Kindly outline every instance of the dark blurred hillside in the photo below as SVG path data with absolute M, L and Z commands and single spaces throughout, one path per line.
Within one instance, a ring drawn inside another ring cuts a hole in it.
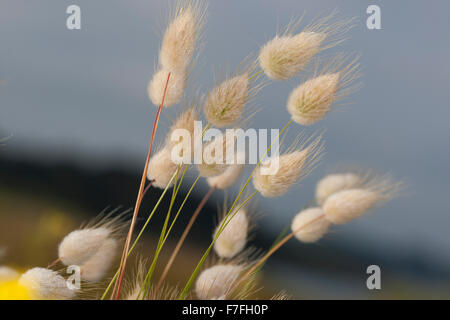
M 310 245 L 303 245 L 294 240 L 289 243 L 270 260 L 266 267 L 264 285 L 279 290 L 284 288 L 295 297 L 307 298 L 311 297 L 320 298 L 383 298 L 400 297 L 421 298 L 450 296 L 450 271 L 429 261 L 415 247 L 408 251 L 400 249 L 388 254 L 379 252 L 374 248 L 361 247 L 350 239 L 331 240 L 326 238 L 318 244 Z M 33 238 L 32 228 L 40 223 L 34 222 L 24 231 L 19 221 L 38 221 L 42 211 L 37 210 L 44 198 L 54 208 L 67 208 L 71 220 L 51 219 L 55 225 L 61 225 L 62 232 L 56 232 L 55 237 L 60 239 L 64 234 L 84 221 L 92 218 L 107 207 L 114 208 L 121 206 L 124 210 L 133 207 L 140 178 L 138 171 L 131 173 L 119 167 L 112 167 L 101 170 L 88 170 L 69 163 L 51 164 L 44 164 L 29 160 L 0 157 L 0 246 L 10 246 L 8 236 L 17 237 L 25 241 L 24 246 L 30 245 L 28 241 L 44 241 L 40 238 Z M 217 203 L 223 196 L 218 192 L 204 209 L 187 240 L 185 248 L 186 256 L 183 261 L 183 272 L 188 274 L 210 242 L 214 223 L 217 219 Z M 144 255 L 151 255 L 152 240 L 158 237 L 164 214 L 168 207 L 170 197 L 166 196 L 147 233 L 147 242 L 141 246 Z M 174 229 L 173 238 L 177 239 L 199 202 L 202 193 L 200 188 L 190 196 Z M 383 290 L 376 292 L 366 290 L 366 267 L 372 264 L 381 265 L 383 276 Z M 265 249 L 269 247 L 276 236 L 263 229 L 257 229 L 250 245 Z M 10 252 L 10 257 L 14 263 L 23 267 L 37 263 L 44 264 L 53 258 L 35 252 L 36 262 L 20 256 L 20 252 Z M 147 194 L 142 206 L 139 228 L 161 194 L 160 190 L 153 188 Z M 177 199 L 177 208 L 182 201 L 189 183 L 189 179 Z M 54 256 L 57 242 L 53 240 L 47 244 Z M 181 274 L 176 280 L 184 279 Z

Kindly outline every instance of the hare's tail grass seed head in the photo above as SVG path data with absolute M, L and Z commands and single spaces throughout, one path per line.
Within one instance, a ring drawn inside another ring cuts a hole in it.
M 208 177 L 207 182 L 210 187 L 214 187 L 222 190 L 230 188 L 238 180 L 242 173 L 245 167 L 245 164 L 231 164 L 223 173 L 217 176 Z
M 152 181 L 152 185 L 160 189 L 164 189 L 168 186 L 172 186 L 175 182 L 173 176 L 177 174 L 177 172 L 179 165 L 175 163 L 172 159 L 171 150 L 168 146 L 165 146 L 152 156 L 149 163 L 147 174 L 147 179 Z
M 227 223 L 225 227 L 220 234 L 214 244 L 214 249 L 218 256 L 222 258 L 231 258 L 235 256 L 244 249 L 247 242 L 247 238 L 249 226 L 249 222 L 246 209 L 245 208 L 241 208 L 233 215 L 229 217 L 226 221 L 224 216 L 222 220 L 218 225 L 213 235 L 213 239 L 215 237 L 221 226 Z
M 299 145 L 298 141 L 293 144 L 286 153 L 271 159 L 266 163 L 266 167 L 271 167 L 273 161 L 278 161 L 278 170 L 269 174 L 265 174 L 264 167 L 260 166 L 255 169 L 253 176 L 253 186 L 265 197 L 276 197 L 285 194 L 291 187 L 309 174 L 315 167 L 320 160 L 324 147 L 321 141 L 322 135 L 308 139 Z M 300 140 L 301 138 L 296 139 Z
M 329 48 L 338 44 L 344 40 L 346 32 L 353 26 L 354 20 L 348 20 L 334 21 L 335 12 L 330 15 L 317 20 L 304 28 L 300 33 L 295 33 L 300 21 L 291 24 L 283 34 L 278 34 L 261 48 L 259 55 L 259 62 L 262 69 L 269 78 L 276 80 L 286 80 L 294 76 L 305 68 L 314 56 L 323 50 Z
M 326 219 L 322 208 L 317 207 L 315 208 L 308 208 L 303 210 L 297 214 L 294 218 L 292 222 L 291 227 L 292 232 L 295 232 L 295 237 L 299 240 L 306 243 L 310 243 L 315 242 L 322 238 L 327 232 L 331 223 Z
M 209 268 L 201 272 L 196 281 L 195 288 L 195 292 L 198 298 L 204 300 L 222 300 L 226 299 L 229 292 L 235 282 L 239 277 L 245 266 L 229 264 L 220 264 Z
M 202 0 L 187 0 L 178 2 L 177 6 L 164 34 L 159 55 L 159 66 L 148 86 L 148 94 L 152 103 L 159 106 L 165 93 L 164 106 L 170 107 L 178 103 L 182 96 L 186 86 L 186 82 L 189 71 L 189 66 L 192 61 L 193 56 L 198 46 L 198 41 L 201 35 L 203 25 L 206 11 L 206 2 Z M 166 85 L 170 73 L 170 78 L 165 91 Z
M 117 255 L 120 241 L 123 237 L 124 231 L 127 225 L 124 219 L 127 212 L 113 216 L 118 210 L 113 210 L 110 214 L 93 220 L 91 223 L 82 228 L 69 233 L 60 243 L 58 249 L 59 258 L 65 266 L 76 265 L 80 267 L 81 276 L 83 280 L 94 282 L 100 281 L 109 270 Z
M 393 198 L 397 197 L 403 188 L 403 184 L 400 182 L 395 182 L 390 176 L 386 175 L 379 176 L 374 175 L 361 186 L 351 189 L 339 191 L 329 196 L 325 201 L 323 205 L 323 209 L 327 219 L 332 223 L 337 224 L 343 224 L 351 221 L 357 218 L 369 210 L 380 205 Z
M 75 296 L 76 292 L 68 287 L 65 279 L 55 271 L 43 268 L 33 268 L 24 273 L 20 278 L 19 284 L 28 289 L 27 290 L 32 300 L 66 300 L 71 299 Z
M 333 104 L 356 90 L 359 85 L 357 81 L 360 77 L 358 56 L 351 58 L 346 58 L 341 55 L 334 59 L 329 63 L 321 68 L 316 70 L 311 78 L 294 89 L 291 93 L 288 99 L 287 108 L 293 120 L 302 125 L 310 125 L 315 123 L 324 118 L 327 113 L 331 110 Z

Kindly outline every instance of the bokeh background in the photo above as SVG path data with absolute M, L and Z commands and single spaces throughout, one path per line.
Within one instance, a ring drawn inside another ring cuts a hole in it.
M 338 52 L 362 53 L 363 87 L 348 100 L 352 101 L 307 130 L 307 134 L 325 129 L 326 155 L 320 167 L 287 195 L 278 199 L 259 199 L 255 207 L 262 214 L 252 244 L 266 249 L 297 212 L 313 198 L 315 182 L 334 166 L 357 165 L 391 173 L 409 185 L 406 195 L 350 224 L 335 229 L 317 244 L 305 245 L 292 240 L 266 265 L 263 281 L 267 294 L 284 289 L 295 298 L 450 298 L 450 213 L 449 206 L 450 176 L 450 107 L 450 44 L 448 40 L 450 4 L 446 1 L 412 1 L 211 0 L 204 35 L 204 45 L 189 83 L 188 96 L 211 89 L 215 76 L 231 71 L 248 55 L 256 56 L 259 47 L 292 19 L 303 14 L 306 22 L 337 9 L 341 18 L 357 17 L 359 21 L 345 44 L 323 53 L 326 57 Z M 0 247 L 7 248 L 1 263 L 24 269 L 38 265 L 43 266 L 55 258 L 58 241 L 68 232 L 107 207 L 133 207 L 156 110 L 147 97 L 146 86 L 154 70 L 162 30 L 168 15 L 168 3 L 164 0 L 31 1 L 3 0 L 0 6 L 0 137 L 10 137 L 0 148 Z M 301 75 L 287 82 L 270 82 L 254 101 L 259 111 L 250 125 L 257 128 L 281 128 L 289 118 L 285 106 L 288 94 L 302 79 Z M 172 283 L 182 282 L 209 243 L 218 205 L 223 201 L 223 193 L 218 192 L 209 203 L 194 230 L 171 278 Z M 82 14 L 82 30 L 69 31 L 66 27 L 66 7 L 71 4 L 80 5 Z M 366 267 L 372 264 L 380 265 L 382 274 L 382 290 L 369 291 L 366 287 Z M 374 3 L 381 7 L 382 30 L 366 29 L 366 7 Z M 207 188 L 203 181 L 196 189 L 180 224 L 184 224 Z M 143 256 L 151 255 L 158 224 L 157 220 L 140 249 Z M 159 192 L 155 189 L 145 201 L 142 216 L 151 208 Z M 294 136 L 304 128 L 295 127 L 288 136 Z M 163 128 L 158 135 L 160 142 L 165 132 Z M 164 114 L 163 125 L 169 122 Z M 192 169 L 189 180 L 196 175 Z

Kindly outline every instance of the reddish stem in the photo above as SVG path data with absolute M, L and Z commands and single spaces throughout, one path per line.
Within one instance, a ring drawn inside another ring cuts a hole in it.
M 126 240 L 119 269 L 120 270 L 118 281 L 116 281 L 112 296 L 113 298 L 115 292 L 115 299 L 118 300 L 120 296 L 127 259 L 130 245 L 133 233 L 139 210 L 143 196 L 144 189 L 151 152 L 162 109 L 164 102 L 171 73 L 169 72 L 165 86 L 161 104 L 158 109 L 155 119 L 153 127 L 152 134 L 146 160 L 137 197 L 136 204 L 134 209 L 133 216 L 128 234 Z

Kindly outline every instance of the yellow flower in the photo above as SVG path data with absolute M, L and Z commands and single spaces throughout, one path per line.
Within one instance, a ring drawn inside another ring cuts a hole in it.
M 22 285 L 19 284 L 17 280 L 13 281 L 9 281 L 1 283 L 0 284 L 0 300 L 30 300 L 30 296 L 27 288 Z

